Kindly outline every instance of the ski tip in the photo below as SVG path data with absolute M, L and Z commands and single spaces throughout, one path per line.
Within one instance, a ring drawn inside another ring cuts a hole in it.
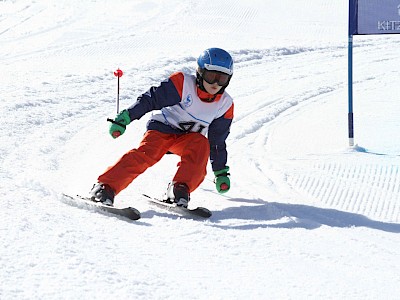
M 131 212 L 130 217 L 131 220 L 139 220 L 141 218 L 141 214 L 140 211 L 133 207 L 128 207 L 127 210 L 128 208 Z
M 196 210 L 196 214 L 201 217 L 206 218 L 210 218 L 212 216 L 212 212 L 206 208 L 200 207 L 199 207 L 194 210 Z

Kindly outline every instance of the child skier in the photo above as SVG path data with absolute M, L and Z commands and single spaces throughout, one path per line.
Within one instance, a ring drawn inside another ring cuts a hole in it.
M 127 126 L 134 120 L 138 120 L 148 112 L 156 110 L 151 117 L 147 124 L 147 130 L 138 148 L 129 151 L 121 157 L 119 161 L 98 177 L 98 183 L 94 185 L 90 193 L 93 200 L 112 206 L 116 195 L 124 189 L 139 175 L 159 161 L 168 152 L 179 155 L 181 159 L 176 173 L 167 190 L 165 200 L 175 203 L 179 206 L 187 207 L 190 199 L 190 195 L 202 182 L 206 175 L 207 162 L 209 157 L 215 177 L 216 190 L 220 193 L 226 193 L 230 188 L 229 168 L 226 164 L 227 160 L 226 140 L 232 123 L 234 106 L 232 98 L 225 90 L 229 83 L 233 73 L 233 61 L 231 55 L 223 49 L 211 48 L 204 51 L 198 58 L 196 76 L 178 72 L 173 74 L 157 87 L 152 87 L 145 93 L 139 96 L 136 102 L 127 109 L 120 112 L 112 122 L 109 132 L 114 139 L 123 134 Z

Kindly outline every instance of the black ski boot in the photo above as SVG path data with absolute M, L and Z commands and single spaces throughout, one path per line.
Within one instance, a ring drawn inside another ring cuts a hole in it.
M 187 208 L 190 200 L 190 195 L 188 186 L 184 183 L 177 182 L 175 183 L 170 183 L 166 194 L 167 201 L 172 203 L 172 202 L 176 203 L 177 206 L 181 206 L 185 208 Z
M 90 192 L 91 197 L 92 201 L 99 202 L 100 202 L 105 205 L 109 206 L 113 206 L 115 194 L 114 192 L 109 185 L 101 183 L 96 183 L 98 184 L 95 184 Z

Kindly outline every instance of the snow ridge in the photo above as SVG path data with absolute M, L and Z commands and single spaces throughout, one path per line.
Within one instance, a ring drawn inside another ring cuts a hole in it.
M 393 36 L 355 38 L 354 94 L 356 148 L 347 147 L 347 1 L 280 1 L 248 0 L 192 1 L 126 0 L 62 1 L 0 0 L 0 109 L 1 113 L 0 188 L 3 197 L 0 215 L 0 299 L 385 299 L 396 299 L 399 294 L 400 191 L 399 92 L 399 39 Z M 166 156 L 117 196 L 116 206 L 133 206 L 141 211 L 142 219 L 134 223 L 63 202 L 62 193 L 85 195 L 101 173 L 127 151 L 137 146 L 144 133 L 147 116 L 131 123 L 122 137 L 114 140 L 109 136 L 106 118 L 115 116 L 116 79 L 112 71 L 121 67 L 120 108 L 130 106 L 139 95 L 177 71 L 194 72 L 197 56 L 206 47 L 222 47 L 233 54 L 236 70 L 227 90 L 235 100 L 235 118 L 227 141 L 232 187 L 228 194 L 219 195 L 216 191 L 210 166 L 206 180 L 192 193 L 190 205 L 208 207 L 214 214 L 203 222 L 181 218 L 170 212 L 150 207 L 140 194 L 162 195 L 174 174 L 179 159 L 171 154 Z

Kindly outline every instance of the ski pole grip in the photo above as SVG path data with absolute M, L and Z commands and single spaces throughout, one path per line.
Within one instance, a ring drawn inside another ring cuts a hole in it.
M 107 121 L 120 126 L 124 128 L 125 129 L 126 129 L 126 125 L 123 124 L 112 119 L 108 118 L 107 117 Z

